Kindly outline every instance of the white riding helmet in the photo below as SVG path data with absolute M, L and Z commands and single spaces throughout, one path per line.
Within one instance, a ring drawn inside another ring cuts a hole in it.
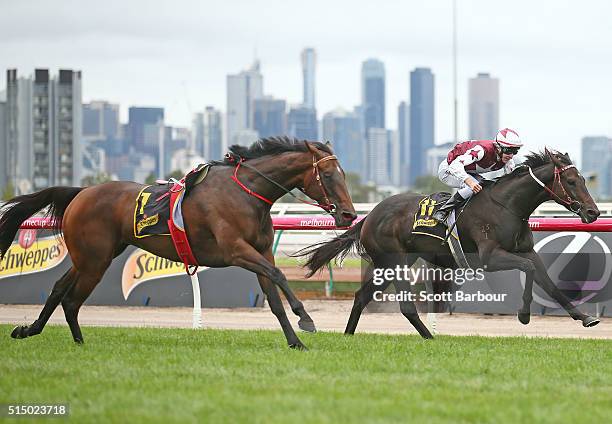
M 514 147 L 519 148 L 523 146 L 523 145 L 517 132 L 513 130 L 508 128 L 504 128 L 497 133 L 495 140 L 501 147 Z

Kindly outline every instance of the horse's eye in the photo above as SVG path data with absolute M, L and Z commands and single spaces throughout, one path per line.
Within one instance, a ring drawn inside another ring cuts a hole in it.
M 325 178 L 331 178 L 332 175 L 331 172 L 324 172 L 323 174 Z
M 576 181 L 573 179 L 569 180 L 567 180 L 567 182 L 570 186 L 574 186 L 576 185 Z

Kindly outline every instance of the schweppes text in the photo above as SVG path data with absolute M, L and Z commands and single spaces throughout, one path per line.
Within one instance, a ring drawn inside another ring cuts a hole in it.
M 186 275 L 184 267 L 182 263 L 159 257 L 141 249 L 136 249 L 128 258 L 125 263 L 122 274 L 122 290 L 124 298 L 127 300 L 131 292 L 139 285 L 147 281 L 175 276 L 182 275 Z M 198 272 L 205 270 L 207 267 L 200 267 Z
M 137 280 L 142 278 L 145 273 L 151 273 L 156 271 L 165 270 L 176 268 L 177 270 L 182 271 L 184 265 L 178 262 L 156 256 L 144 252 L 136 257 L 136 264 L 137 268 L 133 276 L 133 278 Z
M 62 262 L 67 254 L 67 250 L 62 240 L 55 237 L 41 238 L 26 250 L 17 243 L 12 244 L 8 251 L 0 262 L 0 278 L 4 278 L 22 274 L 26 274 L 48 270 L 56 266 Z

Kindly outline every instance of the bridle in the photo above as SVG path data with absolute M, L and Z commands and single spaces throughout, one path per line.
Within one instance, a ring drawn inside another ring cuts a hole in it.
M 246 160 L 238 155 L 230 152 L 226 154 L 226 159 L 231 162 L 236 162 L 236 166 L 231 179 L 239 185 L 244 191 L 270 205 L 275 202 L 250 189 L 238 179 L 238 170 L 243 166 L 253 171 L 260 176 L 286 193 L 303 203 L 319 207 L 326 211 L 327 213 L 332 214 L 336 211 L 336 205 L 330 202 L 327 192 L 320 177 L 319 164 L 326 161 L 339 159 L 334 155 L 325 156 L 317 161 L 313 154 L 313 172 L 310 181 L 314 178 L 317 182 L 323 195 L 324 204 L 307 201 L 298 197 L 285 187 L 264 174 L 246 162 Z M 307 195 L 305 191 L 306 183 L 304 188 L 297 188 Z
M 317 161 L 315 156 L 313 154 L 313 169 L 312 176 L 310 179 L 311 183 L 313 176 L 315 180 L 316 180 L 325 201 L 325 205 L 316 204 L 320 207 L 325 210 L 329 213 L 334 213 L 336 209 L 336 205 L 330 202 L 324 185 L 323 184 L 319 169 L 319 164 L 331 160 L 338 160 L 335 155 L 330 155 L 322 158 Z M 299 189 L 305 194 L 307 184 L 304 184 L 304 188 Z
M 581 202 L 572 198 L 567 192 L 564 187 L 561 181 L 561 174 L 569 169 L 577 169 L 575 165 L 571 164 L 560 168 L 555 165 L 554 173 L 554 177 L 551 189 L 534 175 L 532 171 L 531 167 L 527 166 L 527 167 L 532 178 L 549 193 L 551 198 L 557 200 L 568 207 L 571 212 L 578 214 L 581 210 L 583 206 Z M 557 195 L 554 191 L 555 186 L 558 182 L 563 192 L 565 199 L 564 199 Z M 577 208 L 572 207 L 578 204 Z

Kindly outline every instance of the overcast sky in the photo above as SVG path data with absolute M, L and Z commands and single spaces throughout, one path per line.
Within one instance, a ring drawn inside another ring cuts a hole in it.
M 453 137 L 452 48 L 452 0 L 415 1 L 255 0 L 134 1 L 0 0 L 0 90 L 5 89 L 4 69 L 16 67 L 21 75 L 30 75 L 35 67 L 79 69 L 83 71 L 83 100 L 103 99 L 121 104 L 124 120 L 129 105 L 164 106 L 168 125 L 189 126 L 192 114 L 208 105 L 226 110 L 226 75 L 248 67 L 256 55 L 261 61 L 265 93 L 297 104 L 302 98 L 300 52 L 306 46 L 317 50 L 316 98 L 319 117 L 338 106 L 350 109 L 360 102 L 360 63 L 371 56 L 382 60 L 386 66 L 387 127 L 396 128 L 398 102 L 409 99 L 409 72 L 416 67 L 430 67 L 435 75 L 436 143 L 448 142 Z M 516 128 L 528 145 L 539 148 L 547 144 L 578 156 L 580 139 L 586 135 L 612 135 L 612 2 L 606 1 L 458 0 L 459 79 L 459 137 L 467 137 L 467 79 L 485 71 L 500 79 L 500 125 Z

